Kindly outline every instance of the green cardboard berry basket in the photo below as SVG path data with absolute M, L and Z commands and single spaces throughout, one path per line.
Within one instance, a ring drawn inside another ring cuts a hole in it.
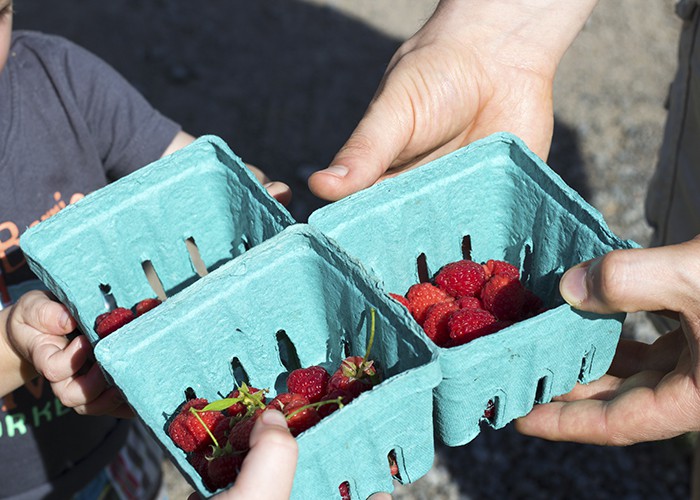
M 387 292 L 404 294 L 411 285 L 434 275 L 443 265 L 467 257 L 479 262 L 498 258 L 519 266 L 525 285 L 543 299 L 549 311 L 495 333 L 454 348 L 439 348 L 443 380 L 435 391 L 435 425 L 440 439 L 450 447 L 467 443 L 478 435 L 489 400 L 495 404 L 495 414 L 488 422 L 497 429 L 530 411 L 535 403 L 545 402 L 572 389 L 577 382 L 586 383 L 602 376 L 610 366 L 619 337 L 623 315 L 602 316 L 578 312 L 563 303 L 558 292 L 558 280 L 567 268 L 615 249 L 637 247 L 633 242 L 620 240 L 610 231 L 600 215 L 516 137 L 501 132 L 451 154 L 317 210 L 309 220 L 381 279 Z
M 284 382 L 289 372 L 297 367 L 321 364 L 334 371 L 346 355 L 364 355 L 369 340 L 369 308 L 376 308 L 375 337 L 370 356 L 383 369 L 384 381 L 297 437 L 299 445 L 299 460 L 292 493 L 293 499 L 340 498 L 339 485 L 348 480 L 353 498 L 366 498 L 377 491 L 393 491 L 387 456 L 394 449 L 402 479 L 410 482 L 425 474 L 433 464 L 434 452 L 432 425 L 433 404 L 432 391 L 441 379 L 437 352 L 397 303 L 389 299 L 377 280 L 327 238 L 310 226 L 298 224 L 225 264 L 140 318 L 100 341 L 94 349 L 97 359 L 194 487 L 204 496 L 211 496 L 181 450 L 174 446 L 164 430 L 169 417 L 184 399 L 184 391 L 190 386 L 199 398 L 221 399 L 240 382 L 271 389 L 271 396 L 285 389 Z
M 175 294 L 204 274 L 276 234 L 295 222 L 290 214 L 268 194 L 242 162 L 220 138 L 205 135 L 186 148 L 153 163 L 89 195 L 24 233 L 21 238 L 21 246 L 31 268 L 55 295 L 68 306 L 81 328 L 93 343 L 99 340 L 94 329 L 95 317 L 115 306 L 130 308 L 143 298 L 154 297 L 159 287 L 166 296 Z M 148 271 L 156 280 L 149 283 Z M 198 261 L 207 269 L 197 268 Z

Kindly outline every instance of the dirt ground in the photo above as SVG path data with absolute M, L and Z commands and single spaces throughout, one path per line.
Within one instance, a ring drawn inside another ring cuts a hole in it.
M 322 203 L 308 192 L 305 182 L 309 172 L 326 165 L 357 123 L 374 91 L 388 61 L 402 40 L 411 35 L 432 11 L 434 0 L 273 0 L 257 1 L 113 0 L 109 2 L 16 0 L 16 27 L 35 29 L 64 35 L 100 55 L 132 82 L 154 105 L 196 135 L 211 133 L 223 137 L 239 155 L 291 185 L 296 196 L 290 211 L 301 222 Z M 650 234 L 642 210 L 646 183 L 653 171 L 665 116 L 663 104 L 676 62 L 676 44 L 680 21 L 673 15 L 673 0 L 603 0 L 562 62 L 555 89 L 555 136 L 549 164 L 601 212 L 617 235 L 646 245 Z M 614 449 L 526 439 L 508 428 L 496 432 L 486 430 L 469 445 L 453 449 L 439 446 L 434 470 L 413 484 L 396 486 L 395 498 L 415 499 L 558 498 L 688 498 L 689 452 L 686 439 Z M 173 468 L 165 463 L 170 498 L 185 498 L 190 488 Z M 625 326 L 626 336 L 654 337 L 643 317 L 631 316 Z

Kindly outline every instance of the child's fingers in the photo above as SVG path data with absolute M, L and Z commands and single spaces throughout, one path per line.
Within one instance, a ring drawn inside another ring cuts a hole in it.
M 29 348 L 29 358 L 38 372 L 50 382 L 57 382 L 68 379 L 74 376 L 86 362 L 91 349 L 89 342 L 86 337 L 81 335 L 69 342 L 65 337 L 37 334 Z
M 283 205 L 286 206 L 291 202 L 292 197 L 292 193 L 290 188 L 285 184 L 281 182 L 276 181 L 272 182 L 269 182 L 264 185 L 269 194 Z
M 74 330 L 76 326 L 76 322 L 70 315 L 66 307 L 58 302 L 52 300 L 47 292 L 39 291 L 32 291 L 22 296 L 15 306 L 12 320 L 21 325 L 25 325 L 39 332 L 58 335 L 64 335 Z
M 79 408 L 98 399 L 108 387 L 108 385 L 98 365 L 94 364 L 83 374 L 78 376 L 75 372 L 66 378 L 52 383 L 53 390 L 56 395 L 66 407 L 74 408 L 80 413 Z

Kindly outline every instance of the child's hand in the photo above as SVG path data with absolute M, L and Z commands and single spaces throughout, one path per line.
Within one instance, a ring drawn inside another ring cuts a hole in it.
M 15 365 L 18 373 L 4 374 L 13 361 L 4 362 L 3 373 L 2 394 L 10 392 L 38 373 L 50 383 L 53 391 L 64 406 L 74 409 L 77 413 L 95 415 L 109 414 L 122 417 L 132 416 L 132 412 L 123 400 L 117 389 L 108 385 L 99 367 L 90 362 L 92 347 L 84 334 L 69 340 L 66 336 L 76 328 L 76 323 L 65 306 L 51 299 L 49 293 L 40 291 L 31 291 L 22 296 L 2 317 L 7 319 L 5 324 L 6 344 L 16 356 Z
M 292 195 L 291 190 L 286 184 L 278 181 L 271 181 L 263 171 L 253 165 L 247 164 L 245 165 L 253 172 L 256 177 L 267 190 L 269 194 L 283 205 L 286 206 L 290 203 Z

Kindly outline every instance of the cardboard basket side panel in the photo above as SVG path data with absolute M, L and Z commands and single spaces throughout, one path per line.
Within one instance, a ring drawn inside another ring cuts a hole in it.
M 301 456 L 300 467 L 311 479 L 295 479 L 296 498 L 312 498 L 319 487 L 337 491 L 338 483 L 322 483 L 336 476 L 348 474 L 346 458 L 339 450 L 351 447 L 368 460 L 382 453 L 387 476 L 386 447 L 396 445 L 386 420 L 414 429 L 410 441 L 399 443 L 411 458 L 407 471 L 408 477 L 419 477 L 431 467 L 433 457 L 424 453 L 433 446 L 431 403 L 416 413 L 387 412 L 383 402 L 396 390 L 404 391 L 404 385 L 430 403 L 433 389 L 441 379 L 436 353 L 400 311 L 371 278 L 320 235 L 310 235 L 309 229 L 297 224 L 236 259 L 225 264 L 162 305 L 101 341 L 95 348 L 96 357 L 188 479 L 202 494 L 209 495 L 200 479 L 164 431 L 170 414 L 183 402 L 185 388 L 192 387 L 199 396 L 214 400 L 226 395 L 237 382 L 231 360 L 237 358 L 254 387 L 269 387 L 273 394 L 286 389 L 281 382 L 291 368 L 282 357 L 277 333 L 282 330 L 293 345 L 300 365 L 339 363 L 342 353 L 329 349 L 329 337 L 343 331 L 352 351 L 364 354 L 369 333 L 369 305 L 376 307 L 377 339 L 372 355 L 386 371 L 388 380 L 328 419 L 300 438 Z M 363 441 L 370 423 L 383 429 L 384 437 L 375 443 Z M 364 485 L 372 475 L 363 468 L 351 472 Z M 385 485 L 387 480 L 383 475 L 375 480 Z M 358 450 L 357 439 L 363 440 Z
M 435 377 L 432 368 L 426 365 L 407 373 L 400 374 L 385 383 L 381 391 L 365 393 L 339 413 L 333 415 L 299 437 L 299 466 L 296 473 L 292 497 L 296 499 L 317 498 L 339 498 L 338 488 L 341 483 L 349 481 L 352 498 L 364 499 L 377 492 L 393 490 L 393 482 L 389 471 L 388 454 L 393 450 L 396 454 L 403 483 L 414 482 L 428 472 L 433 465 L 434 453 L 432 415 L 422 410 L 432 407 L 432 391 L 426 390 L 424 385 L 416 384 L 416 377 Z M 338 439 L 338 428 L 353 433 L 357 437 Z M 317 487 L 309 488 L 304 485 L 316 483 Z M 323 464 L 320 472 L 317 464 Z M 325 478 L 319 482 L 319 475 Z
M 186 241 L 193 240 L 206 266 L 211 269 L 236 256 L 293 223 L 290 216 L 266 195 L 237 157 L 218 138 L 204 137 L 189 146 L 95 192 L 29 231 L 23 236 L 22 245 L 31 267 L 59 298 L 67 304 L 92 341 L 97 339 L 92 329 L 95 318 L 108 309 L 103 290 L 110 292 L 118 306 L 131 307 L 141 299 L 156 296 L 146 277 L 143 263 L 151 263 L 167 295 L 173 295 L 198 278 Z
M 548 402 L 554 397 L 570 391 L 577 382 L 587 383 L 604 375 L 612 360 L 620 331 L 621 316 L 602 319 L 589 315 L 584 315 L 564 305 L 494 334 L 477 339 L 457 349 L 446 349 L 441 352 L 441 363 L 444 380 L 436 390 L 436 405 L 435 420 L 442 441 L 450 446 L 464 445 L 477 436 L 489 401 L 493 402 L 495 414 L 487 423 L 496 428 L 502 428 L 514 419 L 527 414 L 535 404 Z M 464 404 L 466 394 L 473 404 Z
M 554 309 L 546 314 L 553 327 L 536 317 L 459 348 L 439 349 L 444 380 L 436 391 L 436 423 L 441 439 L 448 445 L 464 444 L 476 435 L 488 401 L 496 399 L 499 406 L 493 425 L 499 427 L 529 411 L 535 401 L 568 391 L 577 380 L 589 381 L 602 375 L 611 361 L 619 336 L 621 319 L 584 318 L 563 304 L 558 292 L 558 281 L 565 268 L 617 248 L 630 248 L 632 243 L 619 240 L 608 229 L 601 216 L 545 165 L 525 149 L 520 141 L 506 134 L 499 134 L 317 211 L 309 220 L 376 272 L 389 291 L 402 294 L 417 281 L 416 258 L 424 252 L 431 277 L 442 265 L 461 258 L 461 241 L 468 234 L 472 259 L 482 262 L 491 259 L 504 259 L 520 267 L 525 284 Z M 568 351 L 566 356 L 557 356 L 561 349 Z M 584 358 L 589 365 L 582 371 Z M 521 334 L 536 330 L 534 335 Z

